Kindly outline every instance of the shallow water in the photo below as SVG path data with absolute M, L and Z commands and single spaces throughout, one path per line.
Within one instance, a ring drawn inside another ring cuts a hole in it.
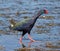
M 35 51 L 33 50 L 38 51 L 60 51 L 60 3 L 59 5 L 60 1 L 60 0 L 28 0 L 30 1 L 24 0 L 1 0 L 0 3 L 0 51 L 23 51 L 23 47 L 27 47 L 24 49 L 25 51 L 29 49 L 27 48 L 32 48 L 29 50 Z M 28 38 L 29 37 L 25 37 L 27 36 L 27 33 L 23 39 L 23 45 L 19 43 L 19 39 L 22 33 L 23 32 L 20 32 L 10 31 L 8 27 L 10 24 L 9 20 L 13 19 L 17 22 L 27 18 L 32 18 L 32 16 L 40 9 L 44 9 L 42 8 L 48 9 L 49 13 L 50 14 L 46 14 L 45 16 L 45 14 L 40 17 L 39 18 L 36 23 L 31 32 L 31 37 L 32 35 L 33 39 L 40 41 L 38 42 L 30 42 Z

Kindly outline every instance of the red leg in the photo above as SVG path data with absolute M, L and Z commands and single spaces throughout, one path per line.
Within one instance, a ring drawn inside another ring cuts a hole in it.
M 35 40 L 33 40 L 31 36 L 29 35 L 31 34 L 28 34 L 28 38 L 33 42 L 35 42 Z
M 20 43 L 22 43 L 22 39 L 23 37 L 21 35 L 20 39 Z

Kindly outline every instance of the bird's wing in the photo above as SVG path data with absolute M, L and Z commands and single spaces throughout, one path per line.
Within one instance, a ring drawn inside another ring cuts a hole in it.
M 25 19 L 15 24 L 15 26 L 21 26 L 29 22 L 31 19 Z
M 15 24 L 14 28 L 19 29 L 24 29 L 29 27 L 29 24 L 32 19 L 31 18 L 29 19 L 24 19 L 24 20 L 19 22 Z

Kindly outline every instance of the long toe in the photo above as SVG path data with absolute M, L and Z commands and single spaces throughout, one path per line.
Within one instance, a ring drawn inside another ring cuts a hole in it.
M 31 40 L 31 42 L 37 42 L 35 40 Z
M 42 41 L 32 40 L 30 41 L 33 42 L 40 42 Z

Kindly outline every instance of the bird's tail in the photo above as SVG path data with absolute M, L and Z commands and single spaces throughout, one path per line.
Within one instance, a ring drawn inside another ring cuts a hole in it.
M 10 21 L 11 25 L 15 25 L 16 23 L 12 18 Z

